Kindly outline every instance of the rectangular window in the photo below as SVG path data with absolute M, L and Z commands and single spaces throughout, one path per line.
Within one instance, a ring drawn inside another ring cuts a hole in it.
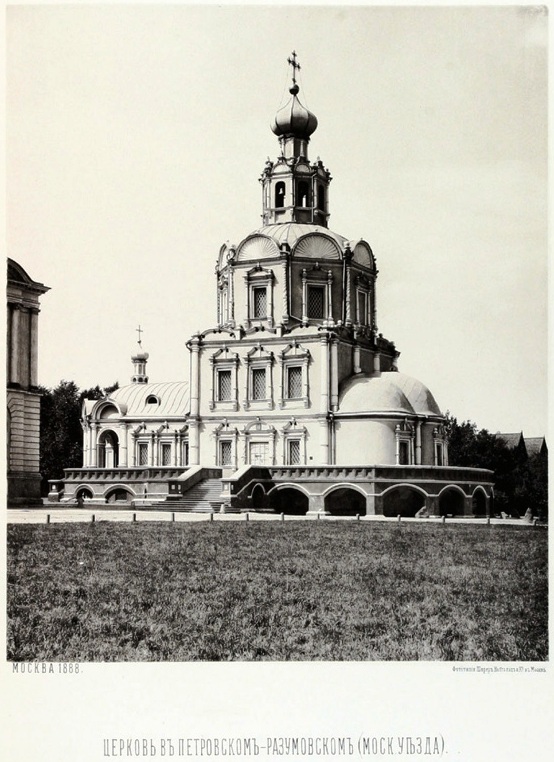
M 188 441 L 187 443 L 186 441 L 182 443 L 181 460 L 181 465 L 184 466 L 188 465 L 189 459 L 189 452 Z
M 252 399 L 257 400 L 262 400 L 266 399 L 266 372 L 265 368 L 254 368 L 252 371 Z
M 307 312 L 308 318 L 315 319 L 321 319 L 324 317 L 325 289 L 323 286 L 308 286 L 308 292 L 307 296 L 308 300 L 308 310 Z
M 401 441 L 399 444 L 399 465 L 409 465 L 410 461 L 409 456 L 409 443 L 405 441 Z
M 148 443 L 138 443 L 138 465 L 141 466 L 148 465 Z
M 362 325 L 367 325 L 367 294 L 362 291 L 358 291 L 358 322 Z
M 252 442 L 250 445 L 250 465 L 266 465 L 269 461 L 269 442 Z
M 253 289 L 253 318 L 263 318 L 267 317 L 267 289 L 264 287 L 257 287 Z
M 220 441 L 220 466 L 232 466 L 232 441 Z
M 171 444 L 167 444 L 163 443 L 161 447 L 161 465 L 166 466 L 171 465 Z
M 438 466 L 442 466 L 444 465 L 443 460 L 443 448 L 442 444 L 437 444 L 436 447 L 436 465 Z
M 301 453 L 301 445 L 300 440 L 289 440 L 288 445 L 288 465 L 299 465 L 301 462 L 300 451 Z
M 217 397 L 218 401 L 227 401 L 232 399 L 232 391 L 231 370 L 219 370 L 217 376 Z
M 302 397 L 302 368 L 294 366 L 292 367 L 288 367 L 287 372 L 286 395 L 287 399 L 297 399 Z

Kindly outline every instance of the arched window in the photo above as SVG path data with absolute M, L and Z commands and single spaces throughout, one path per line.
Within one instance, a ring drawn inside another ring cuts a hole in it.
M 152 405 L 159 404 L 159 398 L 158 398 L 154 395 L 149 395 L 146 400 L 146 404 Z
M 275 190 L 275 205 L 278 209 L 284 207 L 285 203 L 285 183 L 281 181 L 276 183 Z

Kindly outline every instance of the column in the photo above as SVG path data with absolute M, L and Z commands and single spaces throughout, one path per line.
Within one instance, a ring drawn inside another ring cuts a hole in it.
M 284 256 L 282 263 L 283 298 L 282 305 L 282 323 L 287 324 L 289 320 L 289 299 L 288 276 L 288 259 L 286 252 L 282 251 L 282 256 Z
M 82 464 L 84 468 L 88 466 L 88 457 L 90 438 L 87 422 L 85 421 L 81 421 L 81 425 L 83 430 L 83 457 Z
M 30 376 L 30 386 L 38 386 L 38 372 L 37 368 L 38 362 L 38 309 L 30 309 L 30 356 L 29 360 Z
M 10 345 L 10 376 L 9 381 L 13 383 L 20 383 L 20 365 L 19 361 L 20 343 L 20 305 L 11 305 L 12 315 Z
M 356 344 L 353 351 L 353 371 L 355 375 L 361 373 L 361 358 L 360 345 Z
M 302 324 L 306 327 L 308 324 L 308 315 L 307 292 L 307 272 L 305 268 L 302 271 Z
M 327 321 L 333 321 L 332 298 L 332 287 L 333 275 L 331 270 L 328 271 L 327 280 Z
M 234 327 L 235 312 L 234 307 L 234 270 L 230 263 L 228 266 L 228 316 L 231 326 Z
M 319 420 L 320 426 L 320 453 L 321 465 L 329 465 L 329 423 L 326 418 Z
M 191 397 L 190 401 L 191 405 L 191 416 L 198 416 L 199 414 L 199 362 L 199 354 L 200 350 L 198 337 L 194 337 L 191 341 Z
M 121 436 L 120 439 L 120 461 L 119 465 L 122 467 L 128 467 L 128 424 L 124 423 L 120 427 Z
M 156 436 L 154 432 L 151 432 L 149 460 L 149 465 L 152 467 L 157 464 L 155 462 L 156 446 Z
M 416 423 L 415 436 L 415 465 L 421 465 L 422 461 L 422 454 L 421 431 L 421 421 L 417 419 Z
M 351 308 L 351 277 L 350 260 L 348 259 L 345 266 L 346 271 L 345 282 L 345 325 L 348 327 L 352 325 Z
M 198 421 L 192 420 L 189 423 L 189 466 L 199 465 L 200 462 L 199 457 L 199 426 Z
M 329 357 L 328 334 L 323 333 L 320 340 L 321 346 L 320 356 L 321 366 L 321 387 L 320 408 L 320 412 L 326 414 L 329 409 Z
M 330 345 L 331 353 L 331 377 L 330 381 L 331 393 L 330 406 L 333 411 L 337 410 L 338 406 L 338 343 L 335 337 L 333 338 Z
M 245 274 L 244 278 L 245 290 L 245 315 L 244 324 L 246 328 L 250 327 L 250 289 L 249 276 Z
M 379 352 L 375 352 L 373 356 L 373 366 L 374 364 L 373 370 L 375 374 L 379 374 L 381 371 L 380 358 L 380 354 Z
M 91 442 L 90 463 L 91 467 L 97 467 L 97 450 L 98 428 L 98 423 L 93 422 L 91 426 Z

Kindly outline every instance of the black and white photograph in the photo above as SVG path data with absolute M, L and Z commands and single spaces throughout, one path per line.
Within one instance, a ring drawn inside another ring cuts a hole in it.
M 549 759 L 548 729 L 553 718 L 548 616 L 548 6 L 253 5 L 249 4 L 8 4 L 5 15 L 7 321 L 6 325 L 5 664 L 6 759 L 93 762 L 111 757 L 378 758 L 448 757 L 463 762 Z

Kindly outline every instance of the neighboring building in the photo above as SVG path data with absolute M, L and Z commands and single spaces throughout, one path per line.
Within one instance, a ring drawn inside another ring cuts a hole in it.
M 260 509 L 296 512 L 415 514 L 485 514 L 492 492 L 491 471 L 449 467 L 443 415 L 430 391 L 420 382 L 397 371 L 398 350 L 377 328 L 377 265 L 370 245 L 362 239 L 351 240 L 328 229 L 330 172 L 319 159 L 311 163 L 307 149 L 318 120 L 298 100 L 298 87 L 293 76 L 290 102 L 277 113 L 272 129 L 278 138 L 280 151 L 275 162 L 267 161 L 261 177 L 263 225 L 235 245 L 223 244 L 216 265 L 217 325 L 190 338 L 190 383 L 148 384 L 145 352 L 135 356 L 133 382 L 100 401 L 84 403 L 84 468 L 66 470 L 65 500 L 79 495 L 101 501 L 125 500 L 146 506 L 168 498 L 164 506 L 211 508 L 223 503 L 230 509 Z
M 532 438 L 525 438 L 524 440 L 527 453 L 528 457 L 539 455 L 546 458 L 548 455 L 548 450 L 545 437 L 536 437 Z
M 22 267 L 12 259 L 8 259 L 7 288 L 7 429 L 8 505 L 27 504 L 40 501 L 40 487 L 41 477 L 39 469 L 40 443 L 40 395 L 37 390 L 38 334 L 39 299 L 49 288 L 38 282 L 32 280 Z
M 545 437 L 524 438 L 523 432 L 511 433 L 496 432 L 495 437 L 505 443 L 508 448 L 515 451 L 523 461 L 534 455 L 540 455 L 547 458 L 548 450 Z

